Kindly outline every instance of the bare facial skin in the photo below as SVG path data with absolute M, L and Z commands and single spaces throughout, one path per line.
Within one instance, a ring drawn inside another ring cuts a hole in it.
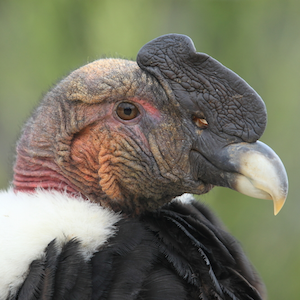
M 18 145 L 15 168 L 14 185 L 16 190 L 29 191 L 39 187 L 66 190 L 71 193 L 78 193 L 101 205 L 132 214 L 139 214 L 147 210 L 154 210 L 183 193 L 204 194 L 215 185 L 228 187 L 251 196 L 274 200 L 275 214 L 281 209 L 287 195 L 287 177 L 284 167 L 274 151 L 257 141 L 264 131 L 266 124 L 266 110 L 263 102 L 253 89 L 237 75 L 206 54 L 197 53 L 190 39 L 180 35 L 171 35 L 158 38 L 145 45 L 137 55 L 137 62 L 115 59 L 98 60 L 73 72 L 49 92 L 26 125 Z

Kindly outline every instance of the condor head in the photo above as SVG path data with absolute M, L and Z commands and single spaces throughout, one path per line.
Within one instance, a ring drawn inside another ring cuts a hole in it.
M 267 117 L 265 105 L 257 93 L 240 77 L 206 54 L 197 53 L 190 38 L 182 35 L 172 34 L 160 37 L 146 44 L 138 54 L 136 62 L 114 59 L 97 60 L 73 72 L 48 93 L 26 125 L 18 145 L 14 179 L 15 190 L 33 192 L 37 187 L 58 189 L 81 194 L 92 201 L 129 214 L 138 214 L 146 210 L 154 210 L 175 197 L 184 193 L 204 194 L 216 185 L 228 187 L 250 196 L 273 200 L 275 214 L 279 212 L 286 198 L 288 186 L 286 173 L 283 164 L 273 150 L 258 140 L 265 129 Z

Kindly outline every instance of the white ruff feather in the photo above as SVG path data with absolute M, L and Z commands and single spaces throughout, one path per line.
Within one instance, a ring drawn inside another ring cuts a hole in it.
M 195 199 L 193 195 L 188 193 L 185 193 L 173 199 L 173 201 L 175 201 L 185 204 L 187 204 L 194 201 Z
M 84 258 L 89 259 L 97 250 L 102 245 L 115 233 L 116 229 L 114 225 L 121 218 L 118 214 L 82 199 L 71 197 L 64 193 L 53 191 L 38 190 L 33 194 L 24 193 L 20 192 L 16 193 L 11 190 L 7 191 L 0 191 L 0 299 L 6 299 L 9 293 L 14 294 L 16 290 L 22 283 L 27 273 L 30 263 L 34 260 L 42 257 L 45 249 L 50 242 L 55 238 L 59 246 L 74 238 L 80 241 L 82 245 L 81 251 Z

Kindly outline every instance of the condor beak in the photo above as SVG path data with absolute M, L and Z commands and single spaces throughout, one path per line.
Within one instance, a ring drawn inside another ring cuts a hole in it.
M 262 142 L 258 141 L 254 143 L 245 143 L 233 144 L 225 147 L 222 158 L 227 158 L 226 166 L 230 166 L 230 169 L 234 169 L 234 173 L 227 173 L 227 182 L 230 188 L 252 197 L 264 199 L 269 199 L 273 200 L 274 206 L 274 214 L 277 215 L 283 206 L 287 197 L 288 187 L 288 180 L 286 171 L 280 159 L 272 149 Z

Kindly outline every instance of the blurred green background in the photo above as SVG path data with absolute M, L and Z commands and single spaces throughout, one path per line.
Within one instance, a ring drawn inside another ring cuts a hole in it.
M 278 216 L 274 217 L 271 201 L 253 199 L 223 188 L 216 188 L 207 195 L 201 197 L 202 201 L 211 206 L 227 227 L 241 242 L 247 254 L 264 280 L 268 289 L 269 299 L 300 299 L 300 203 L 298 195 L 299 158 L 300 100 L 300 0 L 279 0 L 201 1 L 135 0 L 131 1 L 117 0 L 96 1 L 62 0 L 42 1 L 38 0 L 8 1 L 0 0 L 0 181 L 0 188 L 7 188 L 11 179 L 15 144 L 23 123 L 46 91 L 56 82 L 71 71 L 84 64 L 99 58 L 108 56 L 134 59 L 140 47 L 153 38 L 166 33 L 181 33 L 191 36 L 198 51 L 208 53 L 244 78 L 263 97 L 268 109 L 268 126 L 261 140 L 273 148 L 281 158 L 285 165 L 289 176 L 290 190 L 286 205 Z

